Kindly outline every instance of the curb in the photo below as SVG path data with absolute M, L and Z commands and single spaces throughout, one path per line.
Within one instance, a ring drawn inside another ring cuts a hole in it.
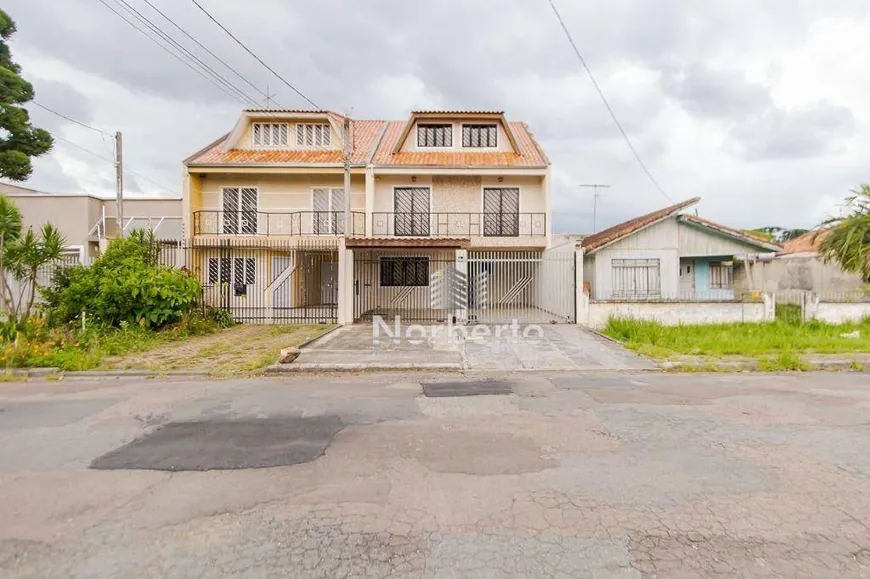
M 853 366 L 853 362 L 840 360 L 836 361 L 827 361 L 807 362 L 807 370 L 777 370 L 771 371 L 759 370 L 759 363 L 756 359 L 742 362 L 729 361 L 702 363 L 671 362 L 667 361 L 658 363 L 660 370 L 666 372 L 701 372 L 709 370 L 711 372 L 737 372 L 770 373 L 789 372 L 796 373 L 820 371 L 861 373 L 870 374 L 870 366 L 857 371 Z
M 296 348 L 300 350 L 312 344 L 346 326 L 342 325 L 336 325 L 336 326 L 318 335 L 308 339 L 299 344 Z
M 374 371 L 463 371 L 464 369 L 461 363 L 385 363 L 359 363 L 337 364 L 302 363 L 280 364 L 274 364 L 264 369 L 264 374 L 273 375 L 287 373 L 310 372 L 316 371 L 323 372 L 351 372 Z

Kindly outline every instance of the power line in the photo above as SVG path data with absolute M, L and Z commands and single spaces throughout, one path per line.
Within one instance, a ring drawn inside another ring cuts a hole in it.
M 115 160 L 106 157 L 59 135 L 52 135 L 52 137 L 93 156 L 96 158 L 115 165 Z M 153 180 L 148 177 L 129 168 L 125 167 L 124 172 L 134 175 L 175 195 L 179 195 L 177 192 Z
M 656 180 L 641 158 L 621 124 L 590 69 L 575 43 L 560 14 L 553 1 L 549 0 L 548 1 L 576 55 L 587 73 L 594 87 L 608 111 L 611 117 L 639 165 L 649 179 L 655 187 L 669 202 L 673 203 L 672 199 L 662 188 Z
M 271 98 L 268 92 L 265 92 L 228 64 L 194 37 L 148 0 L 142 0 L 187 37 L 210 55 L 216 60 L 232 72 L 239 78 L 253 88 L 267 99 Z
M 111 6 L 104 0 L 96 0 L 132 27 L 180 62 L 192 70 L 197 74 L 208 81 L 232 98 L 245 105 L 247 104 L 236 95 L 230 92 L 223 86 L 183 59 L 177 54 L 168 48 L 158 40 L 153 37 Z
M 251 50 L 213 16 L 196 0 L 191 0 L 201 11 L 255 59 L 263 66 L 292 90 L 316 109 L 322 109 L 308 97 L 280 75 Z
M 139 11 L 125 0 L 114 0 L 116 4 L 121 5 L 133 16 L 163 39 L 167 41 L 186 58 L 233 92 L 249 103 L 256 103 L 256 101 L 210 66 L 167 33 L 160 27 Z
M 31 103 L 57 116 L 65 119 L 73 123 L 96 132 L 109 136 L 114 136 L 109 133 L 100 129 L 76 120 L 50 108 L 45 106 L 40 103 L 35 101 L 31 101 Z

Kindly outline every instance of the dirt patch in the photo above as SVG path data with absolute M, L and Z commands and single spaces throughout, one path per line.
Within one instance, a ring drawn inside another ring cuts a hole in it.
M 211 335 L 193 338 L 162 345 L 150 351 L 105 359 L 100 369 L 129 369 L 158 371 L 181 370 L 201 370 L 216 373 L 248 372 L 259 370 L 270 364 L 275 363 L 282 348 L 293 347 L 330 329 L 331 325 L 238 325 Z

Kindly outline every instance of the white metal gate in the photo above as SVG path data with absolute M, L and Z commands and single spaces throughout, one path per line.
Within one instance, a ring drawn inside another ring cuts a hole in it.
M 468 266 L 468 323 L 504 323 L 516 320 L 523 323 L 572 323 L 576 320 L 575 303 L 575 255 L 573 251 L 548 250 L 544 251 L 469 251 Z

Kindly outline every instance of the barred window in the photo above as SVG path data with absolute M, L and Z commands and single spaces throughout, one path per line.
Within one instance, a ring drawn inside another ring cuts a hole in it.
M 242 296 L 247 295 L 247 286 L 255 283 L 256 279 L 256 258 L 208 258 L 208 284 L 227 283 L 233 285 L 235 296 Z
M 331 134 L 330 125 L 325 123 L 301 123 L 296 125 L 296 130 L 297 146 L 322 147 L 329 146 L 331 141 Z
M 288 142 L 289 127 L 287 123 L 254 123 L 253 128 L 253 142 L 254 146 L 270 146 L 274 147 L 287 146 Z
M 497 147 L 497 126 L 494 124 L 466 124 L 462 126 L 462 147 Z
M 385 287 L 417 287 L 429 285 L 429 260 L 425 257 L 385 257 L 380 259 L 380 286 Z
M 660 276 L 660 259 L 614 259 L 611 261 L 613 280 L 613 297 L 657 297 L 661 295 Z
M 452 124 L 421 124 L 417 126 L 417 147 L 452 147 Z
M 733 264 L 724 262 L 714 262 L 709 265 L 710 273 L 710 289 L 733 289 Z

